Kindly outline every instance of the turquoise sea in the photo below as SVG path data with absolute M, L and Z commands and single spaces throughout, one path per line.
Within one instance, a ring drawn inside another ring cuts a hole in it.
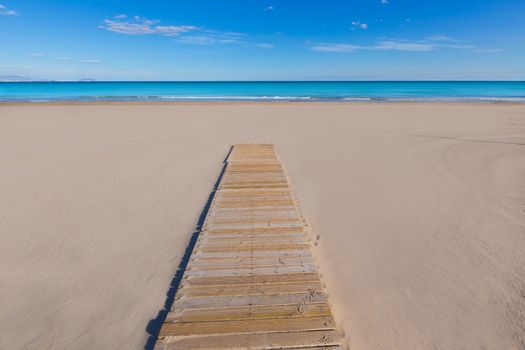
M 297 82 L 288 82 L 8 82 L 0 83 L 0 101 L 6 102 L 17 101 L 147 101 L 190 101 L 194 100 L 207 101 L 225 100 L 256 101 L 415 101 L 478 101 L 495 102 L 499 101 L 516 102 L 525 102 L 525 82 L 512 81 L 500 82 L 447 82 L 443 81 L 391 82 L 374 81 L 366 82 L 324 82 L 320 81 L 310 82 L 303 81 Z

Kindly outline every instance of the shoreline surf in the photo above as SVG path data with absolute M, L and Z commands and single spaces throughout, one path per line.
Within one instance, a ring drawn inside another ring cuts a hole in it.
M 360 82 L 301 82 L 280 82 L 8 82 L 0 83 L 0 102 L 54 102 L 131 101 L 151 101 L 155 102 L 166 101 L 199 101 L 284 102 L 502 102 L 521 103 L 525 102 L 525 82 L 515 81 L 494 81 L 490 82 L 456 81 L 452 82 L 438 81 L 400 81 L 382 82 L 378 81 Z

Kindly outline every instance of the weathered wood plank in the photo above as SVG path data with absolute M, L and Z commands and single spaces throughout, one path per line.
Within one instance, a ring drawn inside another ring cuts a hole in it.
M 204 277 L 184 278 L 181 282 L 182 285 L 198 286 L 221 285 L 250 284 L 281 283 L 320 281 L 317 273 L 290 273 L 288 274 L 255 275 L 253 276 L 224 276 Z
M 286 217 L 301 217 L 301 215 L 292 207 L 284 209 L 282 208 L 274 208 L 276 207 L 255 209 L 249 205 L 248 207 L 238 207 L 234 209 L 213 209 L 209 215 L 210 218 L 218 218 L 222 217 L 231 218 L 241 218 L 245 216 L 254 217 L 267 216 L 271 217 L 275 216 Z
M 166 337 L 163 350 L 190 350 L 194 349 L 221 350 L 225 349 L 234 350 L 244 350 L 248 349 L 253 350 L 288 349 L 319 346 L 319 347 L 334 346 L 340 345 L 340 337 L 336 331 L 317 331 L 299 332 L 269 333 L 237 334 L 189 337 Z
M 216 237 L 218 236 L 203 236 L 203 240 L 202 244 L 213 245 L 220 245 L 243 244 L 248 243 L 253 244 L 260 243 L 258 244 L 269 243 L 275 244 L 278 243 L 306 243 L 310 242 L 307 236 L 303 235 L 297 235 L 293 236 L 287 235 L 281 235 L 270 235 L 252 236 L 248 235 L 239 237 L 238 235 L 226 237 L 222 236 Z
M 280 233 L 252 234 L 246 234 L 241 236 L 237 234 L 218 234 L 210 235 L 202 234 L 203 239 L 206 239 L 208 243 L 221 242 L 233 241 L 246 240 L 270 240 L 272 241 L 278 239 L 308 239 L 308 236 L 302 232 L 297 233 Z
M 232 297 L 228 296 L 220 296 L 188 297 L 184 296 L 178 299 L 176 299 L 172 307 L 172 311 L 187 309 L 220 308 L 223 307 L 234 307 L 246 305 L 264 305 L 287 304 L 291 304 L 295 303 L 299 305 L 303 303 L 327 301 L 327 296 L 324 292 L 312 291 L 313 292 L 269 295 L 258 295 L 236 296 Z
M 216 269 L 220 269 L 225 267 L 266 266 L 280 266 L 285 265 L 289 266 L 315 264 L 312 258 L 304 256 L 294 257 L 285 257 L 263 257 L 225 258 L 195 258 L 190 261 L 189 267 L 192 269 L 207 269 L 211 268 Z
M 206 309 L 186 309 L 179 312 L 170 312 L 166 318 L 166 322 L 201 322 L 227 320 L 261 319 L 272 318 L 308 317 L 317 316 L 331 316 L 330 306 L 325 302 L 311 303 L 295 304 L 284 304 L 274 305 L 244 306 L 228 308 Z
M 304 227 L 304 222 L 300 221 L 290 222 L 280 222 L 282 223 L 274 222 L 267 222 L 263 221 L 259 222 L 248 222 L 230 223 L 222 223 L 206 222 L 203 229 L 209 230 L 219 230 L 227 227 L 231 229 L 236 229 L 240 230 L 249 229 L 266 229 L 289 228 L 293 228 L 298 229 Z
M 308 293 L 314 291 L 323 291 L 322 284 L 319 282 L 301 282 L 299 283 L 284 283 L 262 284 L 235 285 L 229 286 L 192 287 L 180 288 L 177 292 L 177 296 L 186 296 L 190 297 L 207 296 L 223 296 L 256 295 L 267 294 L 269 295 L 291 293 Z
M 246 244 L 232 245 L 203 245 L 202 247 L 198 246 L 196 251 L 201 251 L 206 253 L 221 252 L 233 252 L 256 251 L 269 251 L 292 250 L 300 250 L 309 249 L 310 245 L 307 243 L 269 244 Z
M 196 258 L 254 258 L 277 257 L 277 258 L 294 257 L 312 257 L 310 249 L 305 249 L 303 250 L 288 250 L 266 251 L 263 250 L 259 251 L 252 251 L 230 252 L 209 252 L 195 251 L 193 256 Z
M 207 228 L 204 232 L 211 234 L 247 234 L 270 233 L 291 233 L 304 232 L 304 226 L 285 226 L 281 227 L 257 227 L 235 228 L 229 228 L 225 227 L 217 228 Z
M 274 273 L 276 268 L 292 267 L 296 268 L 301 272 L 305 272 L 303 268 L 312 269 L 316 272 L 316 267 L 314 262 L 301 262 L 290 264 L 280 264 L 278 261 L 274 264 L 265 264 L 261 263 L 257 264 L 250 264 L 250 263 L 231 265 L 233 264 L 225 265 L 219 265 L 215 266 L 211 265 L 200 266 L 190 265 L 187 268 L 188 271 L 225 271 L 232 270 L 234 273 L 234 275 L 241 274 L 241 270 L 250 269 L 268 269 L 269 272 Z M 279 270 L 280 274 L 284 270 Z
M 315 265 L 282 265 L 278 266 L 267 267 L 267 266 L 229 268 L 213 269 L 188 269 L 186 272 L 186 278 L 221 276 L 250 276 L 276 274 L 297 273 L 312 273 L 317 271 Z
M 313 317 L 265 319 L 243 320 L 222 321 L 174 323 L 164 323 L 159 335 L 160 337 L 169 336 L 198 335 L 233 333 L 250 333 L 273 332 L 304 331 L 327 330 L 333 330 L 335 323 L 331 316 L 323 316 L 321 317 Z

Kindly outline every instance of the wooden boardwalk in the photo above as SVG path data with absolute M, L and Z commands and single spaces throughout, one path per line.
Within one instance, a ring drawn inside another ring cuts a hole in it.
M 305 224 L 291 191 L 286 177 L 272 145 L 243 144 L 234 146 L 228 158 L 226 167 L 179 288 L 176 294 L 172 309 L 161 329 L 155 349 L 311 349 L 341 349 L 341 338 L 336 329 L 334 320 L 310 250 L 310 240 L 305 231 Z

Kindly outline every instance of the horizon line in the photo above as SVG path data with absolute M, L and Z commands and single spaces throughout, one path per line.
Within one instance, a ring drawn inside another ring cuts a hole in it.
M 371 82 L 386 82 L 390 83 L 395 82 L 474 82 L 520 82 L 525 83 L 525 79 L 442 79 L 408 79 L 404 80 L 400 79 L 387 80 L 375 79 L 341 80 L 258 80 L 96 80 L 98 79 L 87 80 L 83 79 L 71 80 L 35 79 L 36 80 L 29 79 L 27 80 L 0 80 L 0 83 L 348 83 Z

